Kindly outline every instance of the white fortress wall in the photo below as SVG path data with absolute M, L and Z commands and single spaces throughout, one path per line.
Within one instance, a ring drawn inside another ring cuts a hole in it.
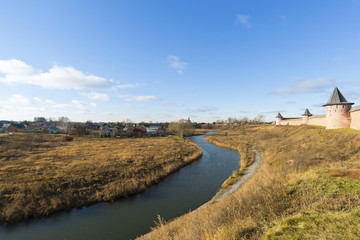
M 360 108 L 356 110 L 350 112 L 351 122 L 350 128 L 358 130 L 360 130 Z
M 294 126 L 301 125 L 303 123 L 303 119 L 301 118 L 296 118 L 286 119 L 287 118 L 281 120 L 281 125 L 296 125 Z
M 326 127 L 326 115 L 316 115 L 318 116 L 313 116 L 309 117 L 308 124 L 309 125 L 316 125 Z

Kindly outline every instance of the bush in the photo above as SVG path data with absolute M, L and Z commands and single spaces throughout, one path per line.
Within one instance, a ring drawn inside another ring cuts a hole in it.
M 71 136 L 65 136 L 64 139 L 64 141 L 70 142 L 73 141 L 74 138 Z

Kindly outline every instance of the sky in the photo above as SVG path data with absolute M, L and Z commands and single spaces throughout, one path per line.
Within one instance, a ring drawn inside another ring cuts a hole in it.
M 116 1 L 64 0 L 40 1 L 0 0 L 0 119 L 20 121 L 33 119 L 38 116 L 55 119 L 65 115 L 72 121 L 116 122 L 124 120 L 154 122 L 173 121 L 189 118 L 196 122 L 212 122 L 220 119 L 265 116 L 266 121 L 274 121 L 278 111 L 285 117 L 298 117 L 308 108 L 312 114 L 325 114 L 322 104 L 326 103 L 334 88 L 338 87 L 348 101 L 360 106 L 360 0 L 239 0 L 235 1 L 189 0 L 142 0 Z

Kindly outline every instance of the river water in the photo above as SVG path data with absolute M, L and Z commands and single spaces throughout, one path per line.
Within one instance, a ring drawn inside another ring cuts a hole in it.
M 47 217 L 25 221 L 11 226 L 0 226 L 0 240 L 49 240 L 56 240 L 91 240 L 100 239 L 113 240 L 132 239 L 147 232 L 153 227 L 158 215 L 165 219 L 170 219 L 181 215 L 200 206 L 211 199 L 216 193 L 222 184 L 231 174 L 233 170 L 239 168 L 239 162 L 240 158 L 237 152 L 219 147 L 209 143 L 204 139 L 204 135 L 191 137 L 190 140 L 198 144 L 203 151 L 203 155 L 201 159 L 183 168 L 161 182 L 142 193 L 128 198 L 119 200 L 111 203 L 103 203 L 53 214 Z

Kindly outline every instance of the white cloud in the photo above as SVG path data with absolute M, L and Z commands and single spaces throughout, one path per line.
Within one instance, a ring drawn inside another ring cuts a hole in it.
M 238 14 L 236 19 L 236 23 L 240 23 L 241 24 L 247 28 L 251 28 L 252 26 L 252 24 L 250 22 L 250 16 L 248 15 L 240 15 Z
M 109 100 L 109 96 L 107 94 L 103 93 L 100 93 L 93 92 L 89 93 L 82 93 L 80 94 L 89 98 L 89 99 L 96 100 L 107 101 Z
M 0 73 L 7 75 L 27 75 L 31 74 L 34 70 L 31 66 L 19 60 L 15 59 L 12 59 L 8 60 L 0 60 Z
M 46 99 L 42 99 L 38 97 L 33 97 L 30 99 L 20 94 L 14 94 L 4 101 L 0 101 L 0 116 L 6 116 L 7 119 L 11 119 L 16 120 L 26 119 L 30 120 L 37 116 L 53 117 L 57 115 L 58 116 L 72 116 L 75 114 L 85 114 L 90 112 L 93 108 L 97 107 L 97 104 L 93 102 L 88 103 L 77 100 L 73 100 L 68 103 L 62 103 L 58 104 L 54 103 L 54 101 Z
M 8 99 L 8 103 L 13 104 L 30 104 L 30 100 L 22 95 L 20 94 L 14 94 Z
M 133 101 L 137 101 L 141 102 L 150 101 L 156 101 L 161 100 L 158 97 L 154 96 L 138 96 L 122 95 L 118 95 L 119 98 L 126 99 L 124 100 L 128 102 Z
M 0 60 L 0 73 L 4 74 L 4 77 L 0 77 L 0 82 L 10 84 L 26 84 L 40 86 L 44 88 L 61 89 L 90 89 L 101 88 L 109 85 L 112 82 L 104 78 L 89 74 L 85 74 L 78 70 L 70 66 L 66 67 L 54 65 L 48 72 L 37 72 L 35 73 L 33 68 L 27 64 L 19 60 L 13 59 L 9 60 Z
M 180 62 L 180 58 L 177 56 L 171 55 L 170 54 L 167 58 L 171 67 L 177 70 L 177 71 L 180 75 L 183 74 L 184 71 L 187 67 L 188 63 L 184 62 Z
M 327 88 L 331 86 L 335 86 L 337 82 L 333 79 L 329 78 L 320 78 L 313 80 L 309 80 L 297 83 L 290 88 L 286 88 L 277 90 L 274 94 L 278 94 L 282 95 L 284 94 L 303 93 L 308 93 L 321 92 L 325 90 Z

